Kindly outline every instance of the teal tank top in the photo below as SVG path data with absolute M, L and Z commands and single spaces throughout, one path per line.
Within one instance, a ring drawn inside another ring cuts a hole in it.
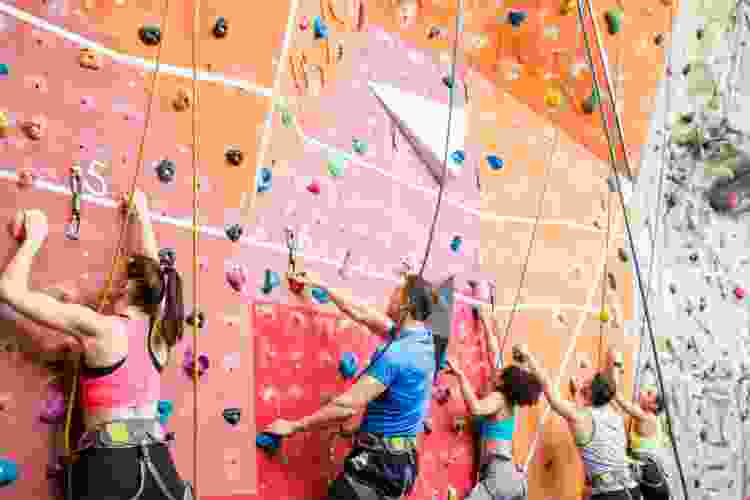
M 487 417 L 479 417 L 480 423 L 480 436 L 484 439 L 488 440 L 511 441 L 515 430 L 516 418 L 516 409 L 514 408 L 512 416 L 506 419 L 500 420 L 488 420 Z

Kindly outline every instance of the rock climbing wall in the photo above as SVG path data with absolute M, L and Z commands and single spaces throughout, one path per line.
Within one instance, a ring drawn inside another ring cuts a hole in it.
M 71 300 L 84 301 L 100 289 L 110 269 L 118 234 L 115 197 L 136 182 L 149 195 L 161 247 L 175 248 L 191 311 L 193 284 L 199 288 L 198 310 L 206 315 L 196 349 L 209 361 L 198 387 L 198 410 L 193 407 L 193 388 L 182 361 L 195 347 L 187 336 L 166 379 L 165 425 L 177 434 L 174 456 L 183 477 L 196 481 L 201 498 L 322 496 L 346 452 L 346 442 L 329 433 L 307 434 L 288 440 L 281 457 L 269 458 L 252 446 L 255 430 L 278 416 L 301 418 L 348 384 L 338 371 L 341 356 L 354 354 L 361 368 L 378 346 L 365 332 L 345 322 L 317 297 L 289 295 L 281 281 L 289 263 L 285 237 L 290 229 L 298 238 L 299 265 L 379 308 L 404 265 L 418 266 L 425 253 L 445 158 L 449 164 L 444 196 L 425 273 L 433 282 L 455 275 L 457 295 L 450 349 L 478 388 L 487 371 L 483 346 L 468 307 L 490 301 L 489 291 L 468 288 L 469 280 L 493 283 L 498 330 L 508 334 L 506 357 L 513 342 L 527 342 L 563 388 L 584 357 L 597 367 L 608 344 L 625 351 L 628 371 L 638 334 L 623 330 L 633 305 L 630 270 L 616 255 L 624 244 L 622 214 L 605 181 L 610 173 L 598 114 L 585 112 L 592 78 L 582 67 L 581 37 L 572 13 L 556 15 L 560 5 L 466 5 L 465 30 L 451 80 L 454 6 L 409 2 L 281 2 L 261 7 L 229 2 L 201 6 L 197 97 L 192 93 L 191 42 L 193 2 L 172 3 L 165 19 L 161 1 L 34 1 L 0 2 L 0 29 L 6 43 L 0 48 L 1 216 L 9 222 L 18 209 L 44 207 L 51 221 L 51 235 L 31 274 L 34 288 L 67 288 Z M 43 363 L 76 346 L 5 309 L 0 407 L 2 429 L 13 427 L 13 437 L 0 442 L 0 456 L 19 465 L 19 479 L 2 491 L 14 499 L 45 498 L 54 491 L 54 482 L 45 480 L 59 421 L 59 396 Z M 452 488 L 462 497 L 472 485 L 472 448 L 468 432 L 456 429 L 466 410 L 454 381 L 440 377 L 431 411 L 431 433 L 421 437 L 422 473 L 413 499 L 448 498 Z M 582 492 L 581 465 L 563 422 L 542 405 L 523 412 L 515 459 L 528 468 L 532 499 L 578 498 Z M 653 96 L 658 78 L 636 67 L 659 60 L 659 51 L 628 50 L 628 43 L 652 46 L 655 33 L 666 32 L 664 7 L 611 12 L 612 22 L 630 36 L 606 35 L 605 48 L 618 54 L 612 66 L 619 100 L 628 95 Z M 192 276 L 192 109 L 198 102 L 200 234 L 199 276 Z M 83 217 L 78 241 L 65 236 L 70 209 L 69 168 L 77 162 L 83 170 Z M 641 143 L 650 109 L 625 98 L 626 143 L 630 149 Z M 158 86 L 152 84 L 159 34 L 162 48 Z M 604 15 L 617 5 L 595 6 L 600 28 L 605 28 Z M 8 235 L 1 246 L 7 261 L 15 244 Z M 138 145 L 147 125 L 142 163 Z M 198 428 L 197 467 L 192 437 Z M 449 119 L 452 130 L 446 156 L 445 145 Z
M 634 200 L 634 229 L 640 266 L 654 328 L 658 358 L 663 371 L 667 399 L 673 412 L 673 428 L 690 498 L 746 499 L 750 482 L 747 471 L 747 368 L 748 310 L 745 295 L 748 284 L 746 198 L 745 178 L 748 166 L 746 77 L 747 11 L 743 3 L 717 2 L 710 4 L 685 1 L 675 21 L 668 76 L 661 84 L 647 143 L 643 146 L 643 168 Z M 638 373 L 638 384 L 656 383 L 655 365 L 643 306 L 637 301 L 635 320 L 627 327 L 643 337 Z M 673 489 L 683 498 L 675 464 L 671 464 Z

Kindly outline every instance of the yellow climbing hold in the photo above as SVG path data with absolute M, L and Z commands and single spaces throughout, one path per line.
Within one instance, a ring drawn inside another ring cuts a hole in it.
M 0 111 L 0 137 L 4 137 L 7 136 L 10 126 L 10 122 L 5 112 Z
M 549 107 L 560 107 L 562 100 L 562 96 L 561 92 L 557 89 L 549 89 L 545 96 L 545 104 Z
M 605 309 L 607 308 L 603 308 L 600 312 L 598 316 L 599 321 L 603 322 L 604 323 L 608 322 L 610 319 L 609 312 Z
M 560 7 L 560 15 L 568 15 L 572 13 L 577 8 L 577 4 L 576 0 L 563 0 Z

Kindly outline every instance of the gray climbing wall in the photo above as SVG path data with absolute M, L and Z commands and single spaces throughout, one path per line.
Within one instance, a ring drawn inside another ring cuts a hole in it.
M 652 319 L 667 400 L 672 411 L 673 429 L 691 499 L 745 499 L 750 491 L 746 438 L 750 437 L 750 427 L 747 423 L 750 367 L 747 357 L 750 338 L 747 290 L 750 285 L 750 227 L 746 213 L 750 192 L 750 148 L 747 97 L 750 93 L 745 48 L 750 23 L 747 7 L 728 0 L 709 2 L 689 0 L 682 4 L 675 23 L 669 57 L 671 69 L 663 80 L 655 104 L 649 140 L 643 145 L 641 171 L 630 205 L 637 254 Z M 637 384 L 656 383 L 653 352 L 644 322 L 645 307 L 637 300 L 634 320 L 627 325 L 633 335 L 642 335 Z M 669 465 L 675 498 L 683 498 L 680 480 L 673 463 Z

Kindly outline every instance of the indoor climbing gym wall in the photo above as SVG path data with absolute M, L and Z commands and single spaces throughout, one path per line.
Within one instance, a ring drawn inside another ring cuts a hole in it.
M 720 498 L 745 500 L 750 492 L 747 445 L 748 389 L 748 310 L 746 292 L 748 285 L 748 237 L 745 209 L 747 197 L 744 178 L 750 166 L 748 143 L 746 46 L 748 41 L 748 12 L 745 2 L 683 2 L 675 22 L 666 78 L 661 85 L 654 109 L 649 136 L 643 147 L 644 159 L 634 203 L 638 215 L 634 222 L 644 291 L 649 297 L 647 309 L 638 304 L 630 329 L 642 338 L 636 384 L 656 384 L 658 377 L 646 315 L 652 317 L 654 341 L 672 418 L 680 465 L 673 463 L 672 487 L 680 493 L 683 476 L 691 498 Z
M 486 349 L 471 307 L 485 306 L 505 343 L 506 361 L 515 342 L 527 343 L 564 391 L 572 375 L 602 367 L 608 345 L 626 353 L 626 394 L 649 370 L 633 370 L 639 345 L 638 302 L 624 216 L 639 230 L 645 211 L 630 204 L 651 197 L 629 181 L 657 170 L 648 136 L 664 75 L 664 51 L 670 46 L 673 3 L 601 1 L 455 1 L 292 0 L 266 3 L 139 0 L 0 0 L 0 178 L 2 224 L 11 223 L 20 209 L 43 208 L 50 220 L 50 236 L 32 268 L 31 285 L 70 302 L 92 303 L 109 275 L 120 235 L 119 196 L 137 185 L 148 197 L 162 254 L 173 257 L 185 281 L 187 319 L 199 324 L 197 339 L 189 327 L 165 376 L 159 419 L 177 437 L 171 449 L 181 476 L 194 482 L 201 499 L 256 498 L 272 499 L 323 498 L 329 481 L 341 468 L 357 418 L 340 428 L 294 435 L 272 456 L 255 447 L 256 432 L 278 417 L 300 418 L 348 387 L 380 346 L 376 338 L 338 313 L 323 290 L 291 294 L 284 276 L 291 263 L 381 309 L 402 271 L 425 266 L 425 277 L 447 290 L 440 333 L 450 333 L 449 349 L 477 388 L 489 373 Z M 80 349 L 76 343 L 21 316 L 3 304 L 0 367 L 0 493 L 14 500 L 55 498 L 59 493 L 62 415 L 67 391 L 53 367 Z M 475 466 L 468 413 L 455 380 L 443 374 L 436 379 L 427 427 L 420 439 L 420 476 L 411 499 L 462 499 L 472 486 Z M 528 476 L 530 500 L 577 499 L 585 494 L 580 460 L 564 423 L 543 402 L 522 412 L 513 455 Z M 684 437 L 691 422 L 679 416 L 688 410 L 675 400 L 675 421 Z M 8 230 L 1 246 L 6 263 L 18 245 Z M 705 456 L 691 469 L 707 477 Z M 80 183 L 70 173 L 80 166 Z

